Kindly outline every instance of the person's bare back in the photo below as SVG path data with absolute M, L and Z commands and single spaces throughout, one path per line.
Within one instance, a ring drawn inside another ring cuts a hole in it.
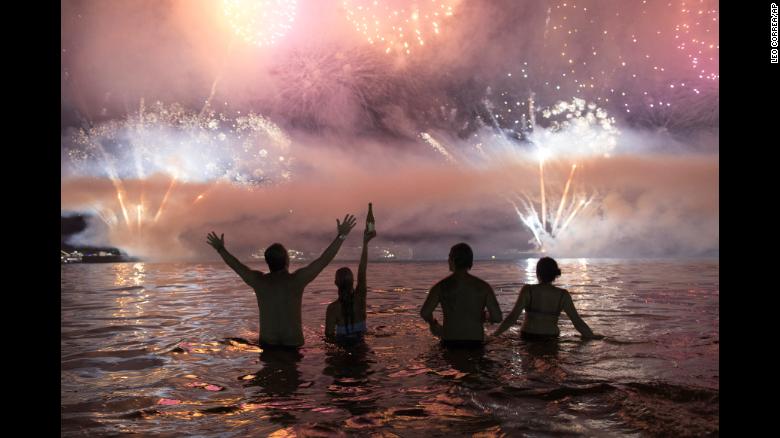
M 560 333 L 558 322 L 561 311 L 565 312 L 584 339 L 602 339 L 602 335 L 594 334 L 588 325 L 582 319 L 575 308 L 571 295 L 567 290 L 555 286 L 551 283 L 562 274 L 555 260 L 549 257 L 543 257 L 537 262 L 536 273 L 540 283 L 535 285 L 524 285 L 521 289 L 516 304 L 492 336 L 499 336 L 513 325 L 518 319 L 522 311 L 526 310 L 526 317 L 520 334 L 528 339 L 548 339 L 557 338 Z
M 261 276 L 252 284 L 258 303 L 260 323 L 260 340 L 261 344 L 299 346 L 304 344 L 301 315 L 302 296 L 305 287 L 308 283 L 304 282 L 302 276 L 285 271 L 279 271 L 263 275 L 256 271 Z
M 491 309 L 493 303 L 496 299 L 492 289 L 486 282 L 466 272 L 451 275 L 437 283 L 432 289 L 429 296 L 437 297 L 442 308 L 443 318 L 442 340 L 470 340 L 481 341 L 485 338 L 483 326 L 484 318 L 483 310 L 487 307 L 495 312 L 493 321 L 498 323 L 501 319 L 500 310 Z M 495 309 L 499 305 L 495 302 Z
M 420 312 L 422 317 L 429 323 L 434 334 L 441 337 L 442 341 L 469 341 L 482 342 L 484 338 L 484 311 L 486 307 L 489 312 L 491 322 L 500 322 L 502 318 L 501 311 L 494 293 L 490 285 L 486 282 L 468 273 L 471 267 L 473 258 L 470 248 L 465 244 L 457 244 L 451 251 L 449 261 L 453 274 L 440 281 L 432 287 Z M 433 311 L 438 304 L 442 305 L 443 323 L 441 326 L 433 317 Z

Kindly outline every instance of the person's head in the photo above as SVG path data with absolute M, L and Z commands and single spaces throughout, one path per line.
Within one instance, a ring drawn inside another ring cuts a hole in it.
M 353 287 L 354 277 L 352 271 L 347 267 L 342 267 L 337 270 L 335 274 L 335 284 L 338 288 L 341 294 L 342 289 L 344 291 L 351 291 Z
M 549 257 L 542 257 L 538 262 L 536 268 L 536 272 L 537 278 L 540 284 L 545 283 L 550 283 L 554 281 L 557 277 L 561 275 L 561 272 L 556 261 Z
M 274 272 L 287 269 L 289 266 L 289 258 L 288 253 L 285 247 L 279 243 L 274 243 L 265 250 L 264 256 L 269 268 L 270 272 Z
M 457 271 L 468 270 L 472 268 L 473 264 L 473 252 L 469 245 L 465 243 L 458 243 L 451 248 L 448 258 L 450 270 L 454 272 Z
M 353 285 L 354 277 L 352 271 L 347 267 L 342 267 L 336 271 L 335 278 L 335 284 L 338 289 L 338 301 L 340 302 L 342 315 L 346 325 L 349 327 L 353 324 L 354 320 L 354 309 L 353 304 L 354 292 Z M 346 330 L 351 330 L 350 328 Z

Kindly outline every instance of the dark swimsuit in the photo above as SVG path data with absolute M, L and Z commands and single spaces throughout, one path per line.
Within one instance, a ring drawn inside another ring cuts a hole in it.
M 549 311 L 535 310 L 533 307 L 533 288 L 529 292 L 529 304 L 526 309 L 526 313 L 531 314 L 549 316 L 558 318 L 562 309 L 562 304 L 564 296 L 564 292 L 561 292 L 559 301 L 556 311 Z M 521 338 L 525 340 L 534 341 L 543 341 L 557 339 L 559 335 L 541 334 L 532 333 L 521 330 Z
M 363 341 L 364 335 L 367 329 L 365 320 L 352 324 L 349 328 L 345 325 L 336 324 L 336 342 L 342 344 L 350 344 Z

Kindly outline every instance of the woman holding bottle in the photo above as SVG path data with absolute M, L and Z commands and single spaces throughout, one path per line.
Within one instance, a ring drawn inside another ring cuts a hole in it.
M 371 202 L 369 206 L 363 240 L 361 259 L 359 263 L 357 287 L 353 287 L 354 279 L 352 271 L 347 267 L 343 267 L 337 270 L 335 276 L 335 284 L 338 289 L 338 299 L 327 306 L 326 314 L 325 335 L 328 340 L 343 344 L 361 342 L 366 329 L 366 300 L 367 288 L 366 281 L 367 259 L 367 250 L 368 242 L 376 236 L 375 223 Z

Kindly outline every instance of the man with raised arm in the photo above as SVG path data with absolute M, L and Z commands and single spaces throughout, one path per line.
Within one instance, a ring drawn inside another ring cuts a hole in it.
M 260 319 L 260 333 L 259 342 L 263 348 L 278 347 L 298 347 L 304 344 L 301 315 L 302 296 L 304 288 L 332 261 L 349 233 L 356 223 L 354 216 L 346 215 L 342 223 L 337 219 L 337 236 L 320 257 L 308 265 L 292 273 L 288 272 L 289 260 L 287 250 L 277 242 L 267 248 L 264 255 L 270 272 L 266 273 L 250 269 L 227 251 L 224 244 L 224 233 L 219 237 L 212 231 L 207 237 L 207 242 L 215 248 L 225 262 L 241 277 L 243 281 L 254 289 L 258 304 Z

